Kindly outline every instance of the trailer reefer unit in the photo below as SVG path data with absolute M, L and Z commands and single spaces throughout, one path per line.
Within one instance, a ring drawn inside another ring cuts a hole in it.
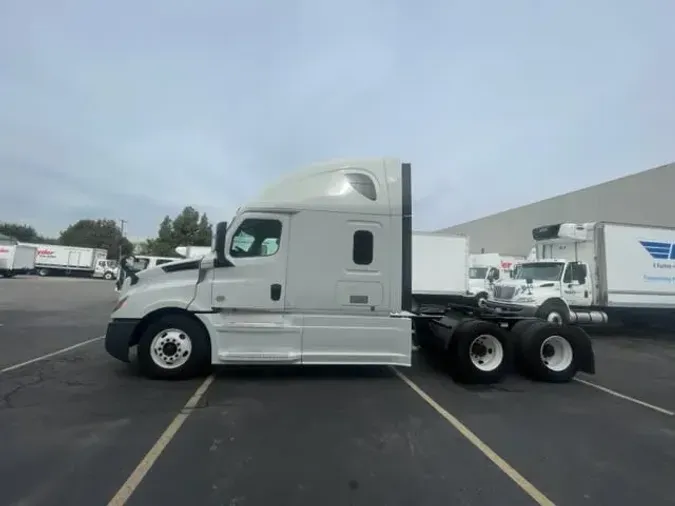
M 103 249 L 87 248 L 56 245 L 23 243 L 36 248 L 35 269 L 40 276 L 57 275 L 70 275 L 93 276 L 99 261 L 107 259 L 107 251 Z
M 0 276 L 7 277 L 12 277 L 21 274 L 28 274 L 34 269 L 36 252 L 36 248 L 34 247 L 21 244 L 13 245 L 0 245 Z
M 506 319 L 477 313 L 478 309 L 445 300 L 445 312 L 430 314 L 412 304 L 415 296 L 421 293 L 442 297 L 449 287 L 430 279 L 434 274 L 460 278 L 465 288 L 468 264 L 465 244 L 458 239 L 457 258 L 448 253 L 447 240 L 432 241 L 412 232 L 411 165 L 392 158 L 335 160 L 292 173 L 268 188 L 259 198 L 240 207 L 229 226 L 224 222 L 217 224 L 213 251 L 202 258 L 185 259 L 135 273 L 126 262 L 120 262 L 126 276 L 106 332 L 105 345 L 108 354 L 129 362 L 129 348 L 136 347 L 140 369 L 145 375 L 163 378 L 182 378 L 196 375 L 215 364 L 371 365 L 410 366 L 412 358 L 412 321 L 421 321 L 430 332 L 423 334 L 420 345 L 431 352 L 435 348 L 455 379 L 468 382 L 497 382 L 505 375 L 515 354 L 524 373 L 546 381 L 568 381 L 578 369 L 593 373 L 594 361 L 590 340 L 579 327 L 555 325 L 535 319 Z M 556 352 L 558 343 L 567 343 L 564 356 Z M 417 266 L 429 262 L 421 277 Z

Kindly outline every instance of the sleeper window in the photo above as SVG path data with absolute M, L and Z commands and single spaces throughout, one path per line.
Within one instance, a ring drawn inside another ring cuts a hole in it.
M 358 265 L 370 265 L 373 260 L 373 253 L 374 239 L 373 234 L 369 231 L 359 230 L 354 232 L 353 241 L 353 262 Z

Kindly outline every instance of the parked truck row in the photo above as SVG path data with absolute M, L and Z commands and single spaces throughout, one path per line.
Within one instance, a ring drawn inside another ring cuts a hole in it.
M 230 223 L 217 224 L 213 248 L 204 254 L 137 272 L 126 261 L 120 262 L 125 274 L 104 342 L 109 355 L 129 362 L 129 350 L 136 346 L 139 366 L 144 375 L 162 378 L 186 378 L 219 364 L 331 364 L 411 366 L 414 338 L 425 354 L 438 358 L 457 381 L 488 383 L 500 381 L 515 365 L 520 373 L 545 381 L 568 381 L 579 371 L 594 373 L 594 357 L 590 339 L 579 326 L 554 323 L 531 316 L 505 315 L 471 303 L 468 239 L 412 232 L 411 165 L 392 158 L 335 161 L 316 165 L 289 175 L 266 189 L 258 199 L 241 207 Z
M 534 257 L 520 264 L 515 279 L 502 280 L 494 285 L 493 295 L 487 302 L 488 308 L 505 315 L 518 316 L 533 316 L 556 323 L 604 323 L 613 321 L 628 326 L 645 325 L 650 323 L 672 325 L 675 321 L 675 228 L 621 223 L 592 222 L 583 224 L 565 223 L 538 227 L 533 230 Z
M 16 241 L 0 244 L 0 276 L 7 277 L 35 273 L 40 276 L 61 275 L 103 278 L 109 280 L 116 279 L 119 269 L 116 260 L 107 259 L 107 251 L 102 249 L 31 243 L 21 243 Z

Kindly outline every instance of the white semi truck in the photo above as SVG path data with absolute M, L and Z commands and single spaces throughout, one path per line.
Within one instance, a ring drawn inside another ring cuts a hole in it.
M 474 303 L 478 306 L 483 306 L 485 302 L 489 297 L 492 292 L 494 283 L 499 280 L 511 277 L 514 269 L 518 263 L 522 261 L 524 257 L 511 256 L 507 256 L 495 253 L 470 254 L 469 281 L 469 295 L 474 299 Z
M 329 364 L 411 366 L 413 320 L 419 344 L 425 349 L 436 350 L 457 381 L 490 383 L 500 381 L 511 366 L 514 355 L 523 373 L 544 381 L 567 381 L 579 370 L 594 372 L 594 356 L 589 337 L 577 326 L 557 326 L 537 319 L 507 318 L 476 315 L 471 308 L 448 301 L 444 311 L 437 311 L 443 295 L 435 296 L 432 311 L 425 311 L 425 294 L 414 294 L 411 177 L 411 165 L 391 158 L 341 160 L 318 164 L 291 174 L 266 189 L 258 199 L 241 207 L 230 223 L 218 223 L 212 252 L 202 258 L 180 260 L 136 273 L 122 262 L 126 276 L 106 331 L 105 347 L 109 355 L 128 362 L 130 347 L 136 347 L 140 370 L 149 377 L 184 378 L 199 374 L 217 364 Z M 567 344 L 570 352 L 562 357 L 557 351 L 561 341 Z M 247 248 L 241 248 L 243 236 L 252 238 Z
M 27 245 L 19 244 L 7 244 L 5 245 L 0 245 L 0 276 L 8 278 L 23 274 L 27 274 L 33 271 L 35 264 L 36 248 Z
M 673 318 L 675 304 L 675 228 L 604 222 L 582 223 L 565 223 L 538 227 L 533 230 L 534 248 L 536 259 L 521 263 L 515 279 L 502 281 L 495 285 L 494 297 L 486 303 L 488 307 L 505 315 L 533 316 L 557 323 L 605 323 L 610 320 L 626 324 Z
M 93 276 L 99 266 L 99 261 L 106 260 L 107 256 L 107 250 L 102 249 L 31 243 L 21 243 L 36 248 L 35 266 L 35 270 L 39 276 L 59 275 L 74 276 Z

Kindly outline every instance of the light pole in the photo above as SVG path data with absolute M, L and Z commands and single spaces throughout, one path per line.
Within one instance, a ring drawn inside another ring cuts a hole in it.
M 121 236 L 118 247 L 118 262 L 121 262 L 122 258 L 122 240 L 124 237 L 125 229 L 125 225 L 127 221 L 128 220 L 120 219 L 120 224 Z

